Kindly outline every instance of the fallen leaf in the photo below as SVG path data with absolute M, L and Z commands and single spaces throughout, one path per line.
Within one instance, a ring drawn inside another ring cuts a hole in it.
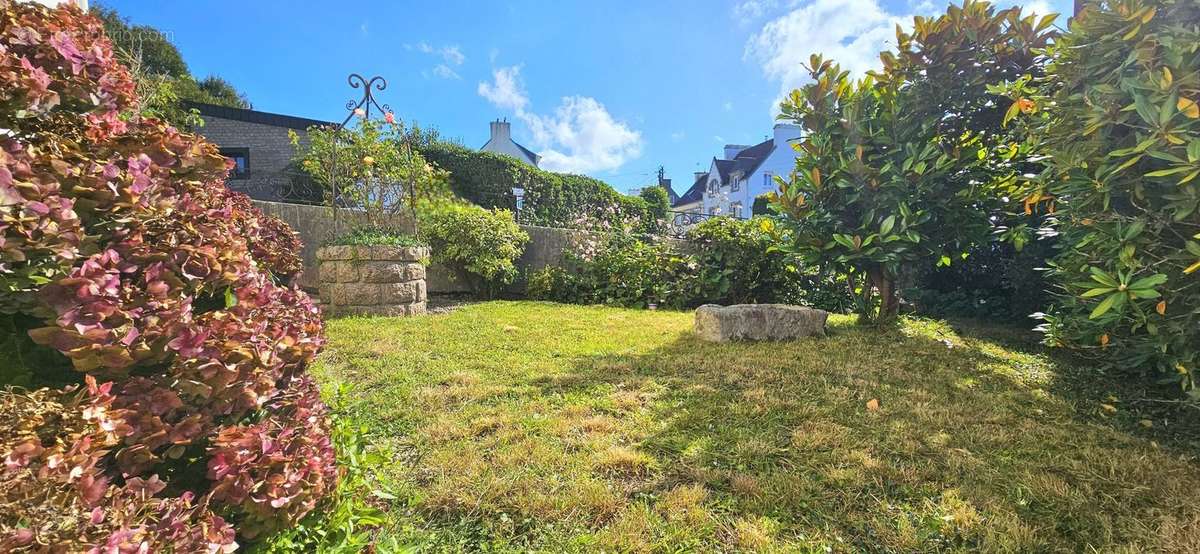
M 1117 412 L 1117 408 L 1110 404 L 1101 404 L 1101 407 L 1104 412 L 1110 414 L 1114 414 Z
M 1147 428 L 1151 428 L 1153 427 L 1153 423 L 1151 420 L 1147 419 L 1143 419 L 1138 422 L 1142 427 Z
M 1195 101 L 1185 97 L 1181 97 L 1177 102 L 1177 109 L 1186 116 L 1193 119 L 1200 118 L 1200 105 Z
M 880 409 L 880 404 L 878 399 L 871 399 L 866 403 L 866 407 L 868 411 L 876 411 Z

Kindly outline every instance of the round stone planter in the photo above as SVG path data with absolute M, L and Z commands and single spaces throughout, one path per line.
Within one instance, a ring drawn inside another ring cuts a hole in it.
M 335 246 L 323 247 L 317 250 L 319 293 L 325 312 L 330 315 L 362 315 L 403 316 L 426 313 L 426 290 L 424 261 L 429 257 L 429 248 L 381 246 Z

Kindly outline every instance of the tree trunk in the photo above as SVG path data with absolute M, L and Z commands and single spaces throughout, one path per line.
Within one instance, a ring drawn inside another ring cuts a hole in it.
M 899 303 L 896 291 L 896 282 L 894 277 L 889 275 L 881 268 L 869 269 L 868 276 L 871 284 L 878 292 L 880 299 L 879 313 L 875 319 L 875 323 L 886 323 L 895 319 L 898 315 Z

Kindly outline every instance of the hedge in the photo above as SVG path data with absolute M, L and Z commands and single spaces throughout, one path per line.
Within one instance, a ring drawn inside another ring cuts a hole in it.
M 519 186 L 525 190 L 524 208 L 520 219 L 524 223 L 561 227 L 574 227 L 583 215 L 601 216 L 614 221 L 621 219 L 635 219 L 643 226 L 654 225 L 646 203 L 642 198 L 621 194 L 605 182 L 586 176 L 545 171 L 526 164 L 510 156 L 471 150 L 459 145 L 442 142 L 434 142 L 419 147 L 425 158 L 451 174 L 451 188 L 456 195 L 487 209 L 513 209 L 515 205 L 512 189 Z

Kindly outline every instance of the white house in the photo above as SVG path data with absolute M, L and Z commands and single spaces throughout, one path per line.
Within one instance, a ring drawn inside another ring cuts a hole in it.
M 507 155 L 537 167 L 541 157 L 513 140 L 511 136 L 510 122 L 506 120 L 498 120 L 490 122 L 490 140 L 479 150 Z
M 672 211 L 696 214 L 703 214 L 703 208 L 704 194 L 707 185 L 709 172 L 705 171 L 695 173 L 693 184 L 672 203 Z
M 773 178 L 777 175 L 787 178 L 795 166 L 797 155 L 791 144 L 801 136 L 799 125 L 790 124 L 775 124 L 773 131 L 773 137 L 756 145 L 726 145 L 722 158 L 714 158 L 707 173 L 698 173 L 692 188 L 682 195 L 673 208 L 677 211 L 696 211 L 708 215 L 728 215 L 744 218 L 751 218 L 754 199 L 758 196 L 776 189 Z

